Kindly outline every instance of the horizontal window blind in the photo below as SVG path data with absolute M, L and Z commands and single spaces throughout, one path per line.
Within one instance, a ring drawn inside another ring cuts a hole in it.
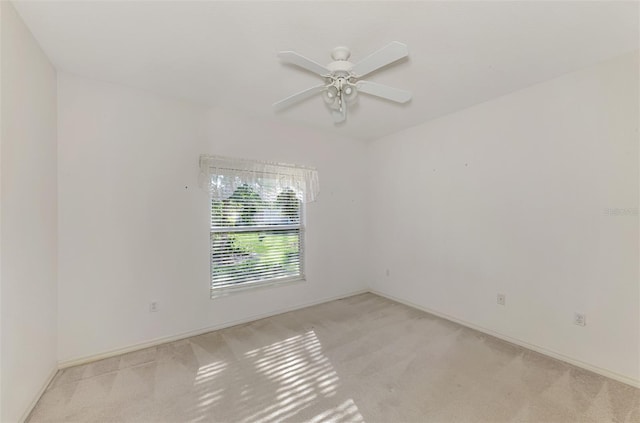
M 302 204 L 293 190 L 277 188 L 276 182 L 265 179 L 253 184 L 246 184 L 238 186 L 230 197 L 223 200 L 211 199 L 211 291 L 244 287 L 263 283 L 281 281 L 303 277 L 302 247 L 303 243 Z

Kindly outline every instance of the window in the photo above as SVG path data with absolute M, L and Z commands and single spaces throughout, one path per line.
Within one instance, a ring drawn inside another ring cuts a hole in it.
M 233 287 L 240 284 L 244 285 L 304 278 L 304 272 L 302 248 L 304 236 L 301 214 L 302 205 L 291 188 L 279 192 L 275 189 L 267 189 L 270 181 L 266 180 L 257 189 L 247 184 L 239 186 L 228 199 L 211 201 L 211 279 L 212 289 Z
M 317 175 L 314 169 L 205 156 L 205 169 L 210 191 L 210 206 L 211 210 L 210 233 L 211 295 L 215 297 L 229 292 L 253 287 L 304 279 L 304 200 L 309 198 L 308 191 L 314 187 L 317 193 Z M 314 182 L 308 187 L 310 177 Z

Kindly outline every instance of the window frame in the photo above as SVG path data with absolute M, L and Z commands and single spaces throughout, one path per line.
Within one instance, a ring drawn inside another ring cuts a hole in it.
M 209 224 L 209 262 L 210 266 L 209 277 L 210 298 L 212 299 L 236 293 L 259 289 L 291 284 L 306 281 L 306 222 L 305 203 L 299 200 L 299 220 L 298 224 L 292 224 L 230 227 L 215 227 Z M 259 233 L 275 231 L 287 231 L 298 230 L 298 252 L 299 274 L 290 276 L 241 282 L 234 285 L 215 287 L 213 279 L 214 263 L 212 258 L 213 252 L 213 248 L 211 238 L 215 233 Z M 212 207 L 213 200 L 212 196 L 209 196 L 209 220 L 211 223 L 213 210 Z

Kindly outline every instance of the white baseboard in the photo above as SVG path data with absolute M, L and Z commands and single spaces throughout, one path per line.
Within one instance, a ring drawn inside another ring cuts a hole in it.
M 283 308 L 266 313 L 258 314 L 241 319 L 207 327 L 170 336 L 162 337 L 129 346 L 108 351 L 103 353 L 66 360 L 58 362 L 58 368 L 62 369 L 84 364 L 143 349 L 170 342 L 172 342 L 213 331 L 222 329 L 262 319 L 308 307 L 369 292 L 368 288 L 357 291 L 297 305 L 295 306 Z
M 49 375 L 42 386 L 36 394 L 28 407 L 23 414 L 19 421 L 20 422 L 25 422 L 29 417 L 34 408 L 44 392 L 52 381 L 58 371 L 58 368 L 54 368 Z
M 369 292 L 374 294 L 425 312 L 459 324 L 464 326 L 509 342 L 545 355 L 601 375 L 635 387 L 640 389 L 640 380 L 635 379 L 570 357 L 547 348 L 532 344 L 522 340 L 508 336 L 469 322 L 405 300 L 396 297 L 379 291 L 370 289 Z

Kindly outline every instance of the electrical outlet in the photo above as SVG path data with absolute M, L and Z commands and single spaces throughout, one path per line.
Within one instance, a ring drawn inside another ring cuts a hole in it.
M 157 312 L 159 308 L 159 305 L 157 301 L 154 301 L 149 304 L 149 311 L 152 312 Z
M 581 313 L 576 313 L 578 312 L 574 313 L 574 324 L 580 326 L 586 326 L 586 315 Z
M 504 306 L 506 303 L 506 299 L 504 294 L 497 294 L 497 304 L 502 305 Z

